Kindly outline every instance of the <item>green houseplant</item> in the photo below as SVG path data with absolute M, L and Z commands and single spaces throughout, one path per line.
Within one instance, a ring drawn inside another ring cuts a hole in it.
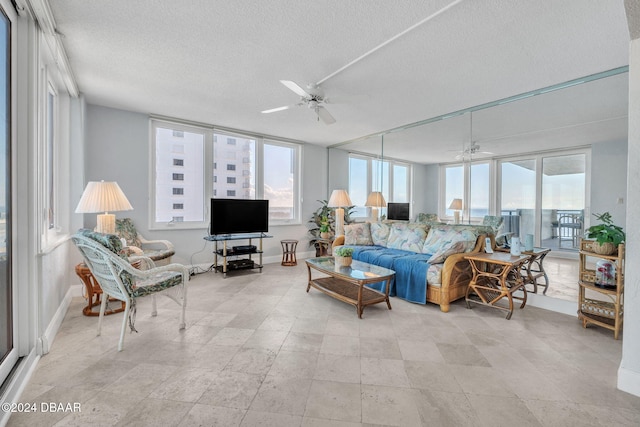
M 336 265 L 350 266 L 352 262 L 353 248 L 342 246 L 338 246 L 334 251 L 334 256 Z
M 319 238 L 328 239 L 335 231 L 335 208 L 328 206 L 328 200 L 318 200 L 322 205 L 312 214 L 311 218 L 308 222 L 308 231 L 310 238 L 309 244 L 312 246 L 316 245 Z M 354 207 L 352 206 L 345 208 L 345 224 L 348 224 L 352 222 L 350 216 Z M 320 234 L 324 232 L 323 229 L 326 229 L 329 234 L 326 238 Z
M 614 224 L 610 212 L 606 212 L 602 214 L 594 214 L 597 220 L 601 222 L 600 224 L 594 225 L 588 228 L 586 232 L 586 237 L 590 239 L 595 239 L 596 243 L 592 247 L 594 252 L 601 255 L 609 255 L 615 252 L 619 244 L 625 241 L 626 237 L 625 233 L 621 227 Z
M 321 218 L 319 230 L 320 234 L 320 237 L 324 239 L 328 239 L 330 236 L 330 225 L 329 221 L 328 216 L 322 216 Z

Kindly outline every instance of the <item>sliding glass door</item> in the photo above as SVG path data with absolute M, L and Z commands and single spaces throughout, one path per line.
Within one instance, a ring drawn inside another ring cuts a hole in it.
M 586 190 L 587 174 L 587 151 L 558 154 L 545 154 L 526 156 L 530 158 L 507 159 L 499 161 L 499 174 L 500 196 L 499 211 L 504 219 L 504 231 L 513 233 L 523 239 L 528 234 L 534 235 L 536 245 L 550 248 L 555 251 L 570 253 L 577 252 L 580 238 L 584 235 L 584 220 L 585 210 L 588 203 Z
M 17 352 L 14 347 L 13 300 L 11 262 L 11 169 L 11 119 L 12 115 L 11 108 L 11 21 L 0 5 L 0 384 L 5 380 L 17 359 Z

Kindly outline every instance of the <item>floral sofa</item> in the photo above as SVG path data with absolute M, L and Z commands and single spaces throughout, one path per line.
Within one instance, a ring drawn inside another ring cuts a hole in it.
M 396 270 L 396 275 L 391 285 L 390 294 L 412 302 L 424 304 L 428 302 L 439 304 L 443 312 L 449 312 L 450 302 L 464 297 L 472 274 L 469 263 L 464 258 L 467 253 L 483 251 L 485 237 L 489 236 L 493 240 L 492 227 L 477 225 L 456 225 L 392 222 L 378 222 L 345 225 L 345 235 L 336 237 L 333 247 L 344 245 L 354 248 L 354 259 Z

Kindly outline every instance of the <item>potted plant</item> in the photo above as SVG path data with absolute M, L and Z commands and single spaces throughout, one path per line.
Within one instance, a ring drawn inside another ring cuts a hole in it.
M 626 237 L 625 233 L 621 227 L 614 224 L 610 212 L 606 212 L 602 214 L 594 214 L 597 220 L 601 221 L 601 224 L 599 224 L 589 227 L 586 232 L 586 238 L 595 239 L 595 243 L 591 246 L 594 252 L 601 255 L 609 255 L 615 252 L 619 244 L 625 241 Z
M 353 248 L 342 246 L 340 246 L 334 250 L 334 256 L 336 265 L 350 266 L 352 262 Z
M 320 231 L 320 237 L 323 239 L 327 239 L 331 236 L 330 229 L 330 225 L 329 221 L 328 216 L 322 216 L 320 222 L 319 233 Z

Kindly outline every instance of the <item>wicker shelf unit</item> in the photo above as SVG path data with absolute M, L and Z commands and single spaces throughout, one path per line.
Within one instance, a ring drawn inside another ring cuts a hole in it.
M 623 324 L 624 274 L 624 267 L 625 245 L 621 243 L 613 255 L 601 255 L 594 252 L 593 247 L 594 241 L 582 239 L 580 246 L 579 287 L 578 316 L 585 328 L 591 323 L 614 331 L 614 339 L 618 339 Z M 616 269 L 615 288 L 605 288 L 596 284 L 596 271 L 586 265 L 589 258 L 594 259 L 603 259 L 608 260 L 614 264 Z

